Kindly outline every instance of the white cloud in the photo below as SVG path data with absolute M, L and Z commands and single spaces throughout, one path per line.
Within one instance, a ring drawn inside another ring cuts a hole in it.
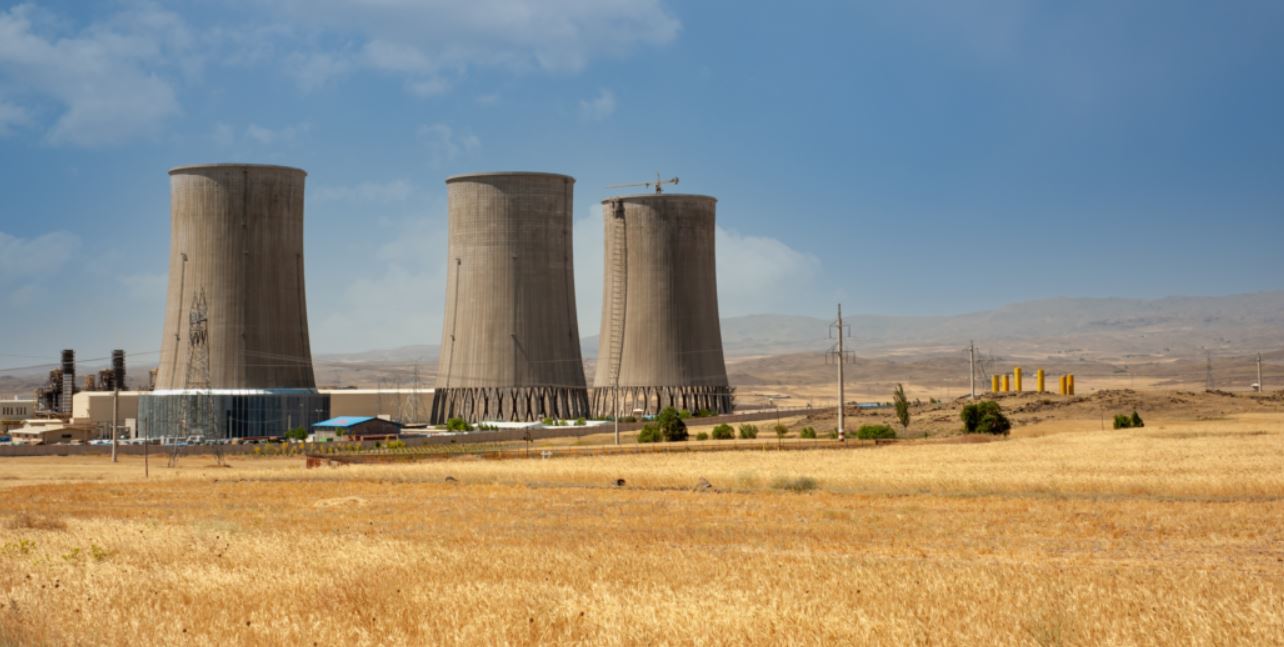
M 667 44 L 676 38 L 681 24 L 656 0 L 474 0 L 462 3 L 449 0 L 259 0 L 263 8 L 298 26 L 354 40 L 360 52 L 324 62 L 321 69 L 359 65 L 379 71 L 407 76 L 406 90 L 423 95 L 423 83 L 437 77 L 448 83 L 450 75 L 464 76 L 470 67 L 498 67 L 516 70 L 538 69 L 555 72 L 578 72 L 597 56 L 624 54 L 640 46 Z M 310 43 L 301 52 L 323 51 Z M 301 83 L 316 84 L 315 73 Z M 305 61 L 313 54 L 300 53 Z
M 300 89 L 306 92 L 317 90 L 349 74 L 355 65 L 345 54 L 319 51 L 309 52 L 293 52 L 287 57 L 288 71 L 292 73 Z
M 247 128 L 246 133 L 249 138 L 261 144 L 267 145 L 291 143 L 310 131 L 310 124 L 304 122 L 276 129 L 272 129 L 251 124 Z
M 602 89 L 597 96 L 591 99 L 582 100 L 579 102 L 580 114 L 586 118 L 599 121 L 605 119 L 615 111 L 616 101 L 614 93 L 608 89 Z
M 414 193 L 414 187 L 409 181 L 402 179 L 397 179 L 386 182 L 363 182 L 355 185 L 341 186 L 320 186 L 312 191 L 312 198 L 319 202 L 342 202 L 347 201 L 365 203 L 377 202 L 382 203 L 404 202 Z
M 442 123 L 421 125 L 417 130 L 417 138 L 426 145 L 431 157 L 433 166 L 438 167 L 450 162 L 454 161 L 464 155 L 470 155 L 480 149 L 481 144 L 480 139 L 470 133 L 458 133 L 449 125 Z
M 67 31 L 58 20 L 31 5 L 22 4 L 0 12 L 0 73 L 13 79 L 19 94 L 8 97 L 29 104 L 53 104 L 61 112 L 46 134 L 51 143 L 98 147 L 156 131 L 160 123 L 179 112 L 179 104 L 166 72 L 173 70 L 193 75 L 199 67 L 199 59 L 190 54 L 192 39 L 182 20 L 173 13 L 141 5 L 74 32 Z
M 0 285 L 24 277 L 39 277 L 52 275 L 61 269 L 80 247 L 80 238 L 71 233 L 62 231 L 55 231 L 30 239 L 19 238 L 0 231 Z
M 403 220 L 396 226 L 391 241 L 381 246 L 373 256 L 371 266 L 353 267 L 354 272 L 361 272 L 343 288 L 341 307 L 321 307 L 313 320 L 314 352 L 358 351 L 381 347 L 439 343 L 444 306 L 446 264 L 442 252 L 447 248 L 447 229 L 444 216 L 423 216 Z
M 21 126 L 28 125 L 31 121 L 29 113 L 19 106 L 0 100 L 0 136 L 6 136 L 12 133 L 16 127 Z
M 720 316 L 724 317 L 760 313 L 795 313 L 799 307 L 808 307 L 809 297 L 814 296 L 823 273 L 820 260 L 813 255 L 796 250 L 774 238 L 741 234 L 718 226 L 715 235 Z

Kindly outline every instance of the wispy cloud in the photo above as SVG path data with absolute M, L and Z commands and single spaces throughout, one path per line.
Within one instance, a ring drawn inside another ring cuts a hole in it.
M 605 119 L 615 112 L 616 104 L 616 99 L 614 93 L 609 89 L 603 88 L 594 98 L 582 100 L 578 103 L 581 115 L 588 119 L 600 121 Z
M 429 152 L 433 166 L 440 166 L 453 161 L 465 155 L 474 153 L 481 148 L 481 142 L 479 138 L 469 133 L 458 133 L 449 125 L 442 123 L 435 123 L 420 126 L 417 130 L 417 136 L 424 144 Z
M 362 182 L 356 185 L 334 186 L 320 186 L 312 191 L 312 197 L 319 202 L 341 202 L 348 201 L 366 203 L 374 202 L 387 203 L 404 202 L 414 193 L 414 187 L 409 181 L 402 179 L 397 179 L 386 182 Z
M 57 18 L 31 5 L 21 4 L 0 12 L 0 73 L 14 80 L 17 90 L 6 101 L 56 104 L 61 112 L 45 134 L 50 143 L 80 146 L 102 146 L 157 131 L 159 124 L 181 111 L 171 77 L 200 66 L 191 51 L 192 40 L 184 22 L 175 14 L 143 4 L 77 31 L 68 31 Z M 24 106 L 8 103 L 10 119 L 25 114 Z

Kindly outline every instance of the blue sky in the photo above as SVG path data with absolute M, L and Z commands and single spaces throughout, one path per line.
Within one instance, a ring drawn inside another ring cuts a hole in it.
M 1223 294 L 1284 288 L 1284 5 L 1277 2 L 828 2 L 774 3 L 593 0 L 476 0 L 466 3 L 401 0 L 171 1 L 0 3 L 0 367 L 36 363 L 69 346 L 92 358 L 121 346 L 139 354 L 159 347 L 168 238 L 168 167 L 190 163 L 236 161 L 297 165 L 309 171 L 306 233 L 309 311 L 315 353 L 438 343 L 443 296 L 444 177 L 476 170 L 546 170 L 576 176 L 576 266 L 581 335 L 597 334 L 601 293 L 600 201 L 610 184 L 678 174 L 685 190 L 719 197 L 719 280 L 723 316 L 762 312 L 827 315 L 838 299 L 852 312 L 947 315 L 1041 297 Z

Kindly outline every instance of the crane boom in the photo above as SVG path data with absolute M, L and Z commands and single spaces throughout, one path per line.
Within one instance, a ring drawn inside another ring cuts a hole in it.
M 655 181 L 650 182 L 623 184 L 618 184 L 608 185 L 608 188 L 654 187 L 657 194 L 661 194 L 663 185 L 668 184 L 675 185 L 679 184 L 679 178 L 675 177 L 664 180 L 657 170 Z

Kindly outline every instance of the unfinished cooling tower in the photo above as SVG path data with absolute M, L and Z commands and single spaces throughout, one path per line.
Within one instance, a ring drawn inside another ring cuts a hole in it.
M 148 436 L 269 437 L 328 418 L 328 399 L 316 391 L 311 357 L 304 288 L 303 229 L 305 172 L 300 169 L 269 165 L 213 164 L 171 169 L 171 241 L 168 288 L 159 367 L 154 391 L 140 399 L 139 431 Z
M 603 202 L 605 239 L 603 307 L 593 397 L 593 414 L 602 417 L 613 415 L 617 408 L 614 399 L 618 392 L 620 416 L 639 410 L 653 415 L 669 405 L 680 410 L 730 413 L 734 398 L 726 374 L 719 321 L 715 263 L 715 199 L 707 196 L 659 193 L 609 198 Z
M 466 420 L 527 421 L 550 417 L 563 419 L 588 417 L 589 407 L 581 353 L 574 294 L 572 255 L 572 203 L 574 178 L 550 173 L 507 172 L 460 175 L 447 178 L 449 223 L 446 302 L 432 421 L 439 424 L 457 416 Z

